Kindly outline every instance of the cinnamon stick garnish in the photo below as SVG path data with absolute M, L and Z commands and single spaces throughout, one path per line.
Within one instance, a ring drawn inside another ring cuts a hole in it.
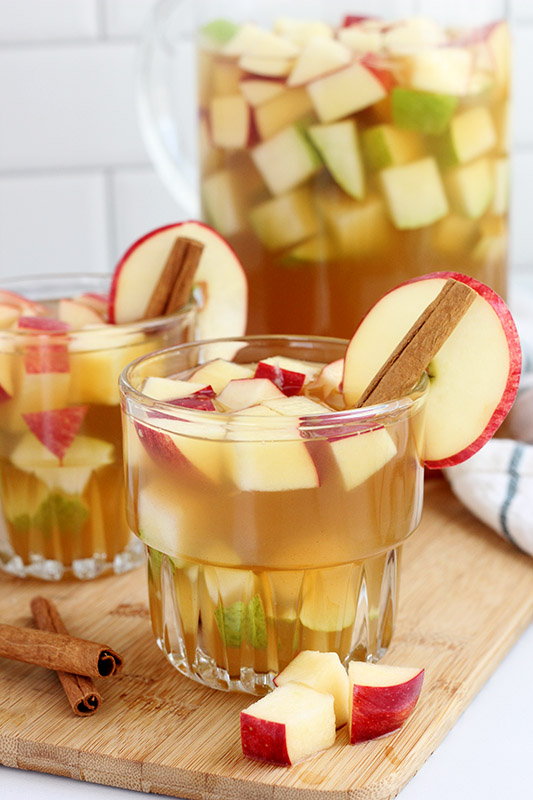
M 203 250 L 203 243 L 184 237 L 178 237 L 174 243 L 158 281 L 151 296 L 143 318 L 148 319 L 173 313 L 186 304 L 190 296 L 195 273 Z
M 32 600 L 31 607 L 38 629 L 0 624 L 0 657 L 16 660 L 48 668 L 57 671 L 68 698 L 75 713 L 84 715 L 94 713 L 101 701 L 101 697 L 96 691 L 89 678 L 94 677 L 109 677 L 118 673 L 122 667 L 122 658 L 109 647 L 87 640 L 80 639 L 69 635 L 54 605 L 45 598 L 39 597 Z
M 385 402 L 404 395 L 412 390 L 431 361 L 462 318 L 476 297 L 476 292 L 464 283 L 449 278 L 433 302 L 428 305 L 369 384 L 357 402 L 356 407 L 360 407 Z

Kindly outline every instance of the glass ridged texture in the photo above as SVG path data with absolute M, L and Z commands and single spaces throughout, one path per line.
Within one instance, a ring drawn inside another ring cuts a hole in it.
M 195 311 L 192 307 L 172 317 L 124 325 L 107 325 L 62 333 L 36 333 L 20 330 L 0 330 L 0 385 L 6 393 L 0 405 L 0 568 L 16 576 L 56 580 L 72 575 L 81 579 L 93 578 L 107 571 L 122 572 L 143 563 L 143 550 L 127 524 L 125 508 L 118 378 L 122 369 L 135 358 L 161 347 L 193 339 Z M 57 299 L 85 293 L 105 293 L 109 289 L 110 275 L 63 275 L 1 281 L 3 287 L 55 309 Z M 60 429 L 82 421 L 61 458 L 43 444 L 35 433 L 37 420 Z M 63 415 L 58 425 L 46 422 L 45 412 Z
M 228 413 L 193 411 L 150 399 L 140 391 L 147 376 L 191 376 L 196 366 L 221 356 L 245 365 L 276 354 L 322 364 L 341 358 L 347 345 L 343 340 L 278 337 L 254 337 L 220 343 L 206 342 L 172 349 L 139 361 L 121 375 L 129 525 L 146 544 L 148 555 L 148 580 L 152 626 L 157 643 L 178 671 L 213 688 L 260 693 L 272 685 L 273 678 L 302 648 L 337 652 L 344 663 L 351 659 L 378 660 L 391 641 L 398 599 L 401 545 L 419 523 L 423 493 L 423 471 L 420 458 L 427 384 L 425 378 L 410 396 L 378 407 L 299 418 L 240 417 Z M 349 487 L 336 459 L 338 443 L 361 442 L 361 475 Z M 271 463 L 281 474 L 293 476 L 268 491 L 250 484 L 257 467 Z M 315 466 L 320 479 L 312 487 L 296 488 L 303 450 Z

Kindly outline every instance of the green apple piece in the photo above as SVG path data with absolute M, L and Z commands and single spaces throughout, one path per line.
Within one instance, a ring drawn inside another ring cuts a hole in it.
M 457 213 L 473 219 L 477 219 L 482 216 L 489 207 L 494 197 L 494 175 L 491 162 L 488 158 L 482 158 L 464 165 L 460 165 L 452 168 L 445 173 L 444 178 L 447 193 L 453 210 Z
M 396 455 L 397 449 L 390 435 L 384 427 L 378 429 L 336 439 L 330 440 L 330 448 L 342 478 L 346 491 L 350 491 L 363 483 L 382 468 Z
M 421 135 L 414 131 L 397 128 L 389 124 L 379 124 L 366 129 L 362 134 L 362 147 L 364 158 L 371 169 L 380 170 L 390 166 L 402 165 L 418 159 L 425 155 L 424 144 Z
M 269 139 L 293 123 L 306 117 L 312 112 L 312 105 L 307 91 L 301 87 L 292 88 L 285 88 L 279 93 L 255 109 L 254 117 L 256 129 L 261 139 Z
M 492 165 L 494 184 L 494 191 L 493 200 L 490 209 L 493 214 L 500 215 L 507 214 L 509 207 L 510 179 L 510 166 L 508 157 L 492 158 Z
M 363 199 L 365 192 L 365 178 L 359 144 L 357 125 L 354 119 L 349 119 L 334 123 L 319 125 L 311 125 L 308 129 L 308 135 L 320 154 L 332 176 L 341 188 L 349 195 L 357 199 Z
M 469 91 L 471 75 L 473 67 L 471 51 L 464 47 L 423 47 L 418 51 L 409 56 L 407 60 L 407 67 L 409 74 L 409 84 L 411 88 L 427 92 L 459 96 L 466 95 Z
M 414 229 L 430 225 L 445 216 L 448 212 L 448 203 L 439 171 L 434 158 L 428 157 L 409 164 L 385 169 L 380 174 L 380 180 L 384 196 L 394 225 L 399 229 Z
M 269 140 L 263 142 L 252 149 L 251 155 L 255 164 L 272 194 L 277 195 L 289 191 L 306 180 L 319 170 L 322 163 L 316 151 L 310 143 L 301 127 L 295 124 L 281 131 Z
M 219 45 L 225 45 L 233 38 L 239 29 L 239 25 L 227 19 L 216 19 L 202 26 L 200 33 L 214 44 Z
M 457 105 L 458 98 L 452 95 L 424 92 L 404 87 L 394 87 L 391 94 L 393 123 L 398 127 L 416 131 L 423 134 L 436 135 L 443 134 L 449 124 Z
M 70 498 L 58 493 L 51 493 L 47 499 L 43 501 L 37 510 L 31 522 L 32 526 L 36 528 L 44 535 L 51 535 L 55 528 L 59 530 L 60 534 L 72 536 L 80 534 L 90 514 L 89 508 L 78 498 Z
M 352 258 L 362 258 L 380 253 L 386 250 L 394 230 L 389 219 L 386 206 L 383 199 L 377 195 L 369 195 L 362 201 L 357 201 L 335 191 L 334 193 L 324 193 L 320 199 L 320 207 L 325 219 L 328 230 L 331 235 L 335 247 L 341 257 Z
M 82 494 L 93 472 L 99 468 L 112 463 L 114 459 L 114 446 L 106 441 L 82 435 L 76 436 L 64 456 L 62 462 L 30 432 L 22 436 L 11 455 L 11 462 L 20 470 L 33 474 L 51 490 L 60 490 L 67 494 Z
M 249 214 L 250 223 L 263 245 L 269 250 L 277 250 L 292 246 L 303 240 L 310 238 L 318 233 L 320 225 L 314 206 L 313 193 L 308 187 L 302 187 L 293 191 L 271 199 L 254 207 Z
M 359 62 L 355 62 L 351 65 L 309 83 L 308 90 L 314 107 L 321 122 L 331 122 L 342 118 L 363 109 L 376 103 L 386 96 L 386 91 L 383 85 L 373 73 Z
M 441 139 L 436 142 L 437 152 L 441 165 L 448 166 L 468 162 L 490 151 L 497 144 L 497 134 L 493 119 L 486 106 L 478 106 L 459 113 L 453 117 L 448 129 Z
M 321 37 L 313 37 L 308 40 L 296 60 L 293 68 L 287 79 L 288 86 L 300 86 L 343 67 L 350 63 L 352 56 L 350 49 L 340 41 Z

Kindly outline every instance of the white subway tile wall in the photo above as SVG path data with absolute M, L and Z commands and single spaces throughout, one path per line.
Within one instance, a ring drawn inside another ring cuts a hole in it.
M 135 74 L 138 36 L 155 0 L 0 0 L 0 275 L 79 271 L 109 271 L 129 243 L 151 228 L 181 218 L 185 212 L 168 193 L 151 166 L 139 131 L 135 102 Z M 530 268 L 533 263 L 533 226 L 530 220 L 533 179 L 533 108 L 528 87 L 533 66 L 533 3 L 529 0 L 508 0 L 507 6 L 513 26 L 515 49 L 512 260 L 515 271 Z

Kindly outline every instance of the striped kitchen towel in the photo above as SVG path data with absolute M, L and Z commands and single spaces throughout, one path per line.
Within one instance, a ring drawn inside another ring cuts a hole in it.
M 516 307 L 512 307 L 521 339 L 523 352 L 522 376 L 516 401 L 505 424 L 505 435 L 511 438 L 496 438 L 487 443 L 482 449 L 467 461 L 444 471 L 454 492 L 468 508 L 486 524 L 523 551 L 533 556 L 533 314 L 533 283 L 530 276 L 516 289 Z

